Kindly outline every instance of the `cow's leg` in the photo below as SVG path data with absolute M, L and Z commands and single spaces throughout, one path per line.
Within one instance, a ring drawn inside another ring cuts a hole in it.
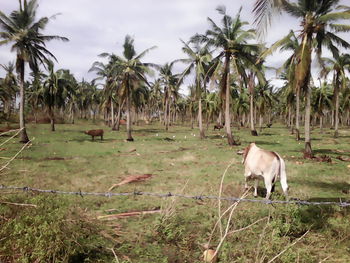
M 268 176 L 264 176 L 264 181 L 267 192 L 266 196 L 266 200 L 268 200 L 270 198 L 272 187 L 272 182 L 270 177 Z
M 92 141 L 94 141 L 94 136 L 92 136 Z
M 257 189 L 258 191 L 258 186 L 259 182 L 258 179 L 255 179 L 254 186 L 254 197 L 257 197 L 258 196 L 258 192 Z
M 245 178 L 245 190 L 249 189 L 248 188 L 248 183 L 247 183 L 251 175 L 251 172 L 247 169 L 246 169 L 244 174 Z
M 101 142 L 103 139 L 103 135 L 101 135 Z

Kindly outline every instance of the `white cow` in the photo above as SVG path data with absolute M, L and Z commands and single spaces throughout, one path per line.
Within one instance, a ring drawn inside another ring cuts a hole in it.
M 255 180 L 254 191 L 255 198 L 257 195 L 258 179 L 263 179 L 267 190 L 266 199 L 270 198 L 271 191 L 279 176 L 284 195 L 288 198 L 288 191 L 287 178 L 285 168 L 285 163 L 283 159 L 276 153 L 271 151 L 264 150 L 258 147 L 257 147 L 255 143 L 251 143 L 249 146 L 244 149 L 242 162 L 245 167 L 245 188 L 248 189 L 247 180 Z

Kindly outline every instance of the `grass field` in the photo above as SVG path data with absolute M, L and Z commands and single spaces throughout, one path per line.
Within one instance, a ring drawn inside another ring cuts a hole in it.
M 312 134 L 315 155 L 329 155 L 332 159 L 331 163 L 302 159 L 303 142 L 298 143 L 285 127 L 275 124 L 271 129 L 264 129 L 259 137 L 252 137 L 247 129 L 234 130 L 234 135 L 241 141 L 241 146 L 231 147 L 227 145 L 224 131 L 213 131 L 211 127 L 207 132 L 208 139 L 199 140 L 198 131 L 182 126 L 171 126 L 169 132 L 165 132 L 163 127 L 157 124 L 133 127 L 134 142 L 127 142 L 124 127 L 118 132 L 105 128 L 104 141 L 95 138 L 94 142 L 81 131 L 104 127 L 84 121 L 74 125 L 57 125 L 57 132 L 51 132 L 48 124 L 28 125 L 29 136 L 34 139 L 31 146 L 23 151 L 1 174 L 1 184 L 70 191 L 106 192 L 110 187 L 131 175 L 153 174 L 149 180 L 127 184 L 114 188 L 112 192 L 127 192 L 138 191 L 160 193 L 182 193 L 188 195 L 218 195 L 221 177 L 228 165 L 232 163 L 225 177 L 222 195 L 238 197 L 244 193 L 243 167 L 240 156 L 235 153 L 254 140 L 260 147 L 278 152 L 286 160 L 290 197 L 305 200 L 330 201 L 349 200 L 350 182 L 348 162 L 337 160 L 337 156 L 350 157 L 350 130 L 340 130 L 340 137 L 334 140 L 331 129 L 322 134 L 316 128 Z M 59 196 L 52 194 L 18 193 L 1 191 L 2 202 L 30 203 L 36 204 L 37 208 L 1 204 L 0 209 L 1 214 L 0 258 L 5 262 L 109 262 L 116 261 L 112 248 L 121 262 L 202 262 L 203 244 L 207 243 L 211 232 L 218 218 L 218 202 L 213 200 L 208 201 L 140 196 L 125 197 Z M 292 246 L 276 258 L 274 262 L 344 262 L 350 262 L 350 209 L 331 206 L 268 205 L 242 202 L 235 210 L 229 227 L 230 231 L 242 228 L 262 219 L 251 227 L 229 235 L 220 250 L 218 262 L 267 262 L 286 248 Z M 159 209 L 163 212 L 111 220 L 97 220 L 97 216 L 135 211 Z M 15 139 L 3 146 L 0 153 L 2 165 L 22 147 Z M 214 248 L 219 244 L 220 232 L 214 231 L 211 244 Z M 284 199 L 279 183 L 271 199 Z M 224 201 L 222 211 L 231 204 Z M 247 197 L 252 199 L 252 191 Z M 225 215 L 224 224 L 229 219 Z M 8 138 L 2 137 L 0 143 Z M 263 193 L 263 182 L 260 186 Z

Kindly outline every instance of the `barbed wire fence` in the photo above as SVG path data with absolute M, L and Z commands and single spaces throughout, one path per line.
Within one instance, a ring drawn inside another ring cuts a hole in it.
M 10 190 L 27 192 L 42 193 L 64 195 L 72 195 L 84 197 L 85 196 L 97 196 L 110 198 L 114 197 L 127 196 L 145 196 L 163 198 L 167 198 L 174 197 L 197 200 L 203 201 L 206 200 L 216 200 L 220 201 L 241 202 L 259 203 L 266 204 L 282 204 L 289 205 L 287 204 L 302 205 L 333 205 L 342 207 L 346 207 L 350 206 L 350 202 L 340 200 L 339 202 L 331 201 L 325 201 L 321 202 L 313 201 L 309 201 L 296 199 L 288 200 L 276 200 L 256 199 L 252 199 L 233 197 L 227 197 L 211 195 L 186 195 L 168 192 L 169 193 L 160 193 L 144 192 L 140 191 L 112 193 L 113 192 L 95 192 L 73 191 L 64 191 L 60 190 L 44 189 L 34 188 L 26 186 L 8 186 L 1 184 L 0 187 L 0 194 L 2 190 Z M 0 172 L 6 168 L 26 147 L 28 147 L 35 138 L 33 138 L 32 141 L 27 142 L 7 163 L 0 168 Z M 1 133 L 0 136 L 6 134 L 10 132 L 17 132 L 7 140 L 0 145 L 1 146 L 8 142 L 12 139 L 18 135 L 21 129 L 13 130 L 3 133 Z
M 117 193 L 107 192 L 95 192 L 73 191 L 66 191 L 34 188 L 26 186 L 22 187 L 16 186 L 12 186 L 0 185 L 0 190 L 13 190 L 22 192 L 45 193 L 49 194 L 68 195 L 72 195 L 84 197 L 85 196 L 97 196 L 110 198 L 114 197 L 129 196 L 146 196 L 162 198 L 178 197 L 179 198 L 198 200 L 202 201 L 207 200 L 220 200 L 234 202 L 246 202 L 268 204 L 284 204 L 307 205 L 334 205 L 342 207 L 346 207 L 350 206 L 350 202 L 344 201 L 346 202 L 341 201 L 337 202 L 333 201 L 325 201 L 321 202 L 313 201 L 300 200 L 296 199 L 290 200 L 277 200 L 255 199 L 250 199 L 234 197 L 221 197 L 213 195 L 187 195 L 172 193 L 171 192 L 165 193 L 158 193 L 137 191 L 129 192 L 121 192 Z

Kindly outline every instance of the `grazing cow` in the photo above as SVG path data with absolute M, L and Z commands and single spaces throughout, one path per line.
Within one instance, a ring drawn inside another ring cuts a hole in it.
M 103 129 L 96 129 L 98 130 L 93 130 L 85 131 L 84 133 L 89 135 L 92 136 L 92 141 L 94 141 L 94 137 L 97 136 L 101 136 L 101 140 L 103 140 L 103 136 L 104 132 Z
M 255 198 L 257 195 L 258 179 L 264 179 L 265 186 L 267 190 L 266 199 L 269 199 L 275 183 L 279 177 L 284 194 L 288 199 L 288 189 L 286 173 L 285 168 L 285 163 L 283 159 L 277 153 L 270 151 L 264 150 L 258 147 L 257 147 L 255 143 L 251 143 L 249 146 L 244 149 L 242 162 L 245 167 L 245 188 L 248 189 L 247 180 L 255 180 L 254 191 Z
M 223 127 L 223 125 L 217 124 L 215 125 L 214 126 L 214 132 L 217 128 L 217 130 L 221 130 Z

